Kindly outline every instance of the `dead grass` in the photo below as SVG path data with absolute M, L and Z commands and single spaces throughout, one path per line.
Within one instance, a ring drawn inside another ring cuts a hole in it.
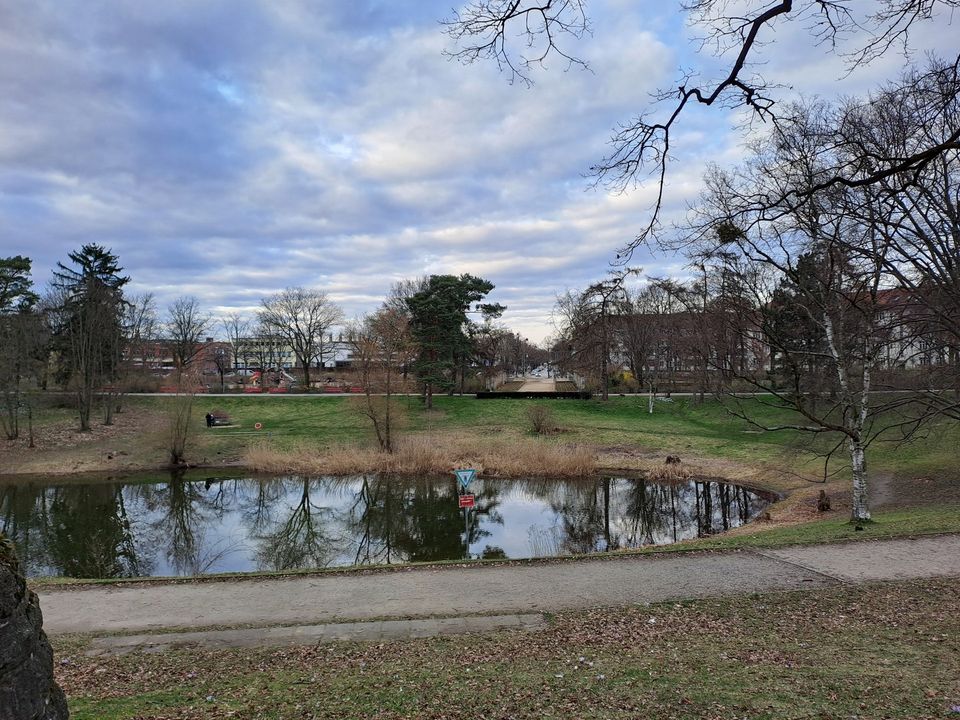
M 254 445 L 245 452 L 244 464 L 256 471 L 272 473 L 321 474 L 342 475 L 376 473 L 407 475 L 422 475 L 444 473 L 456 468 L 471 467 L 488 476 L 501 477 L 585 477 L 597 473 L 595 452 L 584 446 L 555 444 L 531 439 L 505 439 L 494 441 L 451 435 L 409 437 L 400 442 L 393 453 L 385 453 L 370 445 L 342 444 L 325 447 L 303 444 L 288 450 L 282 450 L 263 444 Z
M 668 483 L 677 483 L 685 481 L 692 477 L 693 474 L 689 468 L 678 463 L 679 464 L 664 464 L 656 467 L 649 471 L 647 477 L 651 482 Z

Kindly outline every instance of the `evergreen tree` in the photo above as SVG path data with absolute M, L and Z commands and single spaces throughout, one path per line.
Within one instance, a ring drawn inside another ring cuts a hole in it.
M 61 322 L 57 330 L 62 375 L 76 390 L 78 412 L 81 430 L 90 430 L 90 416 L 96 391 L 102 385 L 115 380 L 122 357 L 124 302 L 122 287 L 130 280 L 124 276 L 116 255 L 100 245 L 87 244 L 69 255 L 73 268 L 58 262 L 53 284 L 59 294 Z M 108 425 L 111 420 L 109 407 L 104 419 Z
M 499 315 L 505 309 L 497 304 L 481 304 L 480 301 L 495 287 L 490 281 L 467 274 L 459 276 L 447 275 L 431 275 L 425 287 L 407 298 L 406 303 L 411 316 L 411 328 L 419 353 L 414 369 L 423 386 L 427 409 L 431 408 L 434 389 L 450 390 L 455 386 L 456 369 L 471 355 L 472 342 L 468 330 L 470 323 L 467 314 L 473 304 L 487 317 Z
M 40 373 L 46 353 L 46 335 L 43 331 L 41 317 L 35 307 L 39 297 L 32 291 L 32 281 L 30 277 L 31 259 L 21 256 L 0 258 L 0 393 L 5 411 L 0 419 L 0 427 L 8 440 L 18 439 L 20 432 L 20 416 L 25 409 L 28 417 L 32 419 L 32 407 L 29 396 L 23 393 L 24 382 L 36 377 Z M 30 433 L 31 447 L 33 442 L 31 422 Z

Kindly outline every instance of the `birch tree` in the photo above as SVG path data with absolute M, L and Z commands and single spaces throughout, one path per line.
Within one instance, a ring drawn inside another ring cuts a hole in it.
M 884 396 L 874 394 L 876 369 L 913 351 L 903 332 L 911 325 L 903 295 L 886 285 L 885 260 L 891 251 L 889 237 L 883 232 L 881 195 L 874 186 L 838 187 L 784 207 L 773 217 L 749 201 L 758 194 L 776 193 L 787 185 L 815 184 L 821 181 L 823 155 L 832 146 L 833 138 L 818 121 L 823 118 L 823 105 L 797 106 L 797 116 L 804 115 L 809 132 L 800 134 L 774 132 L 773 139 L 737 174 L 714 171 L 707 180 L 708 189 L 692 229 L 701 252 L 701 266 L 711 265 L 711 274 L 735 279 L 737 288 L 713 314 L 711 323 L 741 342 L 740 357 L 749 357 L 749 347 L 765 344 L 778 358 L 772 371 L 764 373 L 761 363 L 734 362 L 735 353 L 716 353 L 710 361 L 723 378 L 743 382 L 767 394 L 749 402 L 731 392 L 734 412 L 758 428 L 771 431 L 792 430 L 830 437 L 827 461 L 842 449 L 846 451 L 852 476 L 852 521 L 869 521 L 867 450 L 880 438 L 908 437 L 921 420 L 903 412 L 915 399 L 908 395 Z M 752 410 L 753 402 L 792 411 L 792 419 L 774 423 L 762 422 Z M 805 330 L 803 339 L 783 319 L 784 312 L 804 320 Z M 813 367 L 822 368 L 821 382 L 811 382 Z

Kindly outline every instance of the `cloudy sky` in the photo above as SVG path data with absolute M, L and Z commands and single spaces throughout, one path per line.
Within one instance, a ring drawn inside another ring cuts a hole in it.
M 33 257 L 35 280 L 45 284 L 55 263 L 87 241 L 111 247 L 132 278 L 132 292 L 154 292 L 162 309 L 178 295 L 196 295 L 213 314 L 255 308 L 261 297 L 290 285 L 325 289 L 351 316 L 375 308 L 394 280 L 434 273 L 473 273 L 496 283 L 493 299 L 509 305 L 505 323 L 536 341 L 550 334 L 550 309 L 557 291 L 586 285 L 604 275 L 617 250 L 642 227 L 655 189 L 648 183 L 622 195 L 591 188 L 583 173 L 606 152 L 611 129 L 645 109 L 650 91 L 673 86 L 681 68 L 715 72 L 718 66 L 696 54 L 699 46 L 673 1 L 595 0 L 588 5 L 593 34 L 566 47 L 590 64 L 590 73 L 554 60 L 533 74 L 535 85 L 509 84 L 493 63 L 464 66 L 442 56 L 451 45 L 437 21 L 449 16 L 453 0 L 115 0 L 0 0 L 0 255 L 23 254 Z M 865 90 L 903 65 L 903 56 L 891 55 L 839 84 L 844 65 L 793 23 L 769 34 L 764 73 L 792 86 L 781 93 L 832 94 Z M 741 154 L 742 135 L 731 112 L 691 112 L 674 139 L 674 162 L 667 191 L 668 212 L 680 212 L 695 195 L 706 162 L 733 163 Z M 943 17 L 913 37 L 914 48 L 956 52 L 957 18 Z M 683 259 L 642 253 L 635 260 L 651 275 L 683 274 Z

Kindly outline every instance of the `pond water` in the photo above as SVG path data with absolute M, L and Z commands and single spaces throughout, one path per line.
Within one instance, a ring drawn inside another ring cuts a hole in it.
M 0 484 L 0 530 L 13 539 L 27 575 L 95 578 L 180 575 L 480 558 L 525 558 L 587 553 L 665 543 L 712 534 L 747 523 L 773 498 L 733 485 L 697 480 L 674 484 L 659 484 L 635 478 L 604 478 L 582 481 L 534 480 L 475 480 L 470 489 L 476 496 L 476 506 L 467 519 L 459 508 L 454 478 L 411 480 L 383 477 L 209 477 L 174 474 L 165 476 L 114 478 L 93 482 Z

